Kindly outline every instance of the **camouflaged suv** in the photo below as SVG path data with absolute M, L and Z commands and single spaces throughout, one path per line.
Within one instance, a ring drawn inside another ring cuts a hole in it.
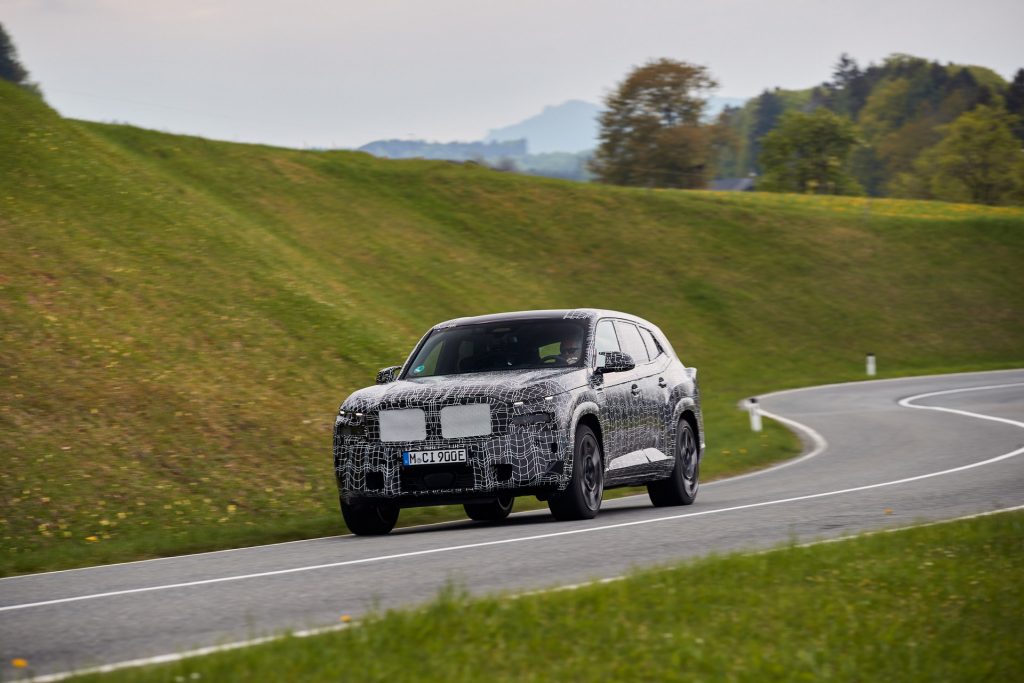
M 625 313 L 593 309 L 516 312 L 457 319 L 438 324 L 425 334 L 404 364 L 380 370 L 375 385 L 356 391 L 343 402 L 336 417 L 333 444 L 335 473 L 344 521 L 355 534 L 387 534 L 395 526 L 400 508 L 459 503 L 474 520 L 498 521 L 508 516 L 516 496 L 532 495 L 547 502 L 556 519 L 587 519 L 597 515 L 606 488 L 645 484 L 654 505 L 688 505 L 696 498 L 704 438 L 696 369 L 684 366 L 663 333 L 652 323 Z

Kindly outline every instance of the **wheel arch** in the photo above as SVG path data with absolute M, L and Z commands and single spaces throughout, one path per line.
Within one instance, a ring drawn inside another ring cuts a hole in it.
M 602 462 L 607 462 L 603 431 L 599 415 L 599 410 L 597 405 L 589 402 L 582 404 L 576 409 L 571 429 L 568 435 L 571 444 L 574 442 L 577 429 L 581 425 L 586 425 L 593 431 L 598 441 L 600 447 Z
M 693 430 L 700 455 L 703 456 L 703 445 L 704 441 L 700 423 L 697 413 L 698 408 L 693 400 L 688 398 L 683 398 L 676 406 L 673 413 L 673 419 L 670 427 L 672 431 L 672 439 L 671 443 L 673 448 L 675 447 L 676 432 L 676 428 L 680 420 L 685 420 Z

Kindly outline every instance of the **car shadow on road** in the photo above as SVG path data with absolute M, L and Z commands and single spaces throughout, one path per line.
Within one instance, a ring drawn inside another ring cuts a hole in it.
M 480 522 L 467 519 L 394 529 L 390 535 L 415 535 L 433 533 L 445 533 L 471 529 L 494 528 L 509 528 L 551 526 L 553 531 L 562 529 L 566 530 L 605 523 L 612 519 L 620 522 L 623 516 L 636 511 L 653 509 L 650 503 L 644 500 L 625 502 L 625 499 L 618 499 L 624 502 L 617 503 L 615 507 L 602 508 L 598 516 L 591 520 L 583 520 L 575 522 L 557 522 L 547 510 L 542 509 L 519 512 L 499 522 Z

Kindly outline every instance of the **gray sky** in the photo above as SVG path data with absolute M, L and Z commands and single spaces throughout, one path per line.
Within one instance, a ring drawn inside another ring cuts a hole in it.
M 379 138 L 480 139 L 488 129 L 511 124 L 570 98 L 598 102 L 632 67 L 652 58 L 667 57 L 705 64 L 720 81 L 719 96 L 749 97 L 768 87 L 805 88 L 827 79 L 840 52 L 847 51 L 863 65 L 897 51 L 932 59 L 989 66 L 1007 78 L 1024 65 L 1024 3 L 1020 0 L 759 0 L 363 0 L 0 0 L 0 18 L 34 79 L 41 84 L 47 100 L 65 116 L 118 122 L 221 139 L 293 146 L 357 146 Z

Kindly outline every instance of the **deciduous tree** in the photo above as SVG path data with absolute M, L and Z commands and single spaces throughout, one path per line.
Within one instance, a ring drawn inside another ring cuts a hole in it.
M 669 59 L 659 59 L 634 69 L 605 101 L 606 108 L 600 118 L 600 143 L 590 167 L 600 181 L 612 184 L 684 188 L 703 187 L 710 172 L 712 127 L 702 122 L 707 92 L 718 85 L 705 67 Z
M 914 165 L 914 173 L 901 175 L 898 187 L 899 195 L 987 204 L 1006 204 L 1024 199 L 1024 156 L 1020 142 L 1013 134 L 1011 127 L 1016 119 L 1001 108 L 979 106 L 943 128 L 943 136 L 940 142 L 924 152 Z
M 854 123 L 823 108 L 810 113 L 791 111 L 783 114 L 776 129 L 764 137 L 761 162 L 764 172 L 757 188 L 770 191 L 827 194 L 859 194 L 862 190 L 848 172 L 848 159 L 858 140 Z

